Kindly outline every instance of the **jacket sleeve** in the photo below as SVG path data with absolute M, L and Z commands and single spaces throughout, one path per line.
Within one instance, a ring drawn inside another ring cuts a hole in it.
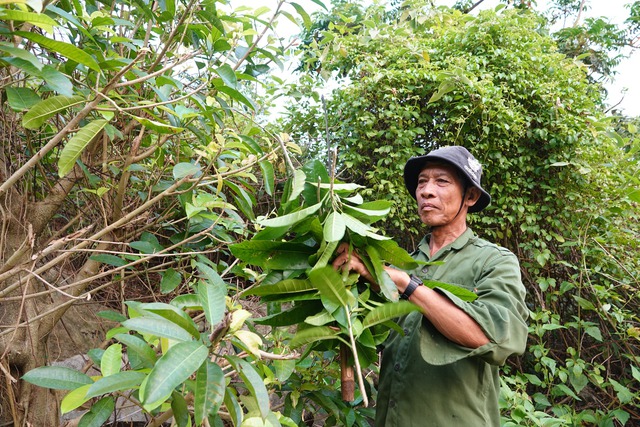
M 474 290 L 479 297 L 474 302 L 466 302 L 447 291 L 439 288 L 434 289 L 445 296 L 477 322 L 491 342 L 479 348 L 473 349 L 460 346 L 443 337 L 428 321 L 423 321 L 421 337 L 421 352 L 426 361 L 433 364 L 447 364 L 466 357 L 479 357 L 492 365 L 503 365 L 509 356 L 525 352 L 528 329 L 526 321 L 529 313 L 524 300 L 526 292 L 521 280 L 519 264 L 514 254 L 505 249 L 497 249 L 476 268 Z

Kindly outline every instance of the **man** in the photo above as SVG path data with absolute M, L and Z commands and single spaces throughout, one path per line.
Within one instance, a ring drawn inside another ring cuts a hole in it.
M 376 412 L 376 427 L 465 427 L 500 426 L 499 399 L 500 383 L 498 369 L 510 355 L 524 353 L 527 336 L 525 292 L 517 259 L 511 252 L 477 237 L 467 226 L 467 213 L 482 211 L 490 202 L 490 196 L 481 186 L 482 165 L 462 146 L 451 146 L 437 149 L 424 156 L 411 158 L 404 167 L 405 188 L 416 198 L 420 219 L 430 229 L 413 254 L 415 259 L 432 263 L 413 272 L 406 272 L 390 267 L 384 267 L 396 285 L 401 296 L 420 307 L 420 312 L 414 312 L 401 319 L 404 335 L 392 333 L 383 352 Z M 335 268 L 348 268 L 359 273 L 373 284 L 373 278 L 356 254 L 349 254 L 344 245 L 333 263 Z M 443 289 L 420 286 L 426 279 L 458 285 L 476 293 L 478 297 L 474 302 L 465 302 Z

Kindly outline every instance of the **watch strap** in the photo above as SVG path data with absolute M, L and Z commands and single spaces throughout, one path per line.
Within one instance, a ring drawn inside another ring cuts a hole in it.
M 420 279 L 413 275 L 412 276 L 411 274 L 409 283 L 404 291 L 400 296 L 400 298 L 404 300 L 408 300 L 409 298 L 418 287 L 424 283 L 420 280 Z

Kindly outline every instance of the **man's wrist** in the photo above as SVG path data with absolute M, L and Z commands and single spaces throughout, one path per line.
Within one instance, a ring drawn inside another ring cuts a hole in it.
M 408 300 L 413 293 L 419 286 L 423 284 L 423 282 L 417 277 L 413 275 L 410 275 L 410 279 L 408 284 L 404 291 L 400 294 L 400 298 L 404 300 Z

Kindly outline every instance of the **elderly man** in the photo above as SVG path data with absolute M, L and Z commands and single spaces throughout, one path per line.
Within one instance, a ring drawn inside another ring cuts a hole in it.
M 467 225 L 467 213 L 481 212 L 490 202 L 491 198 L 481 185 L 482 166 L 468 150 L 460 146 L 450 146 L 437 149 L 424 156 L 411 158 L 404 167 L 405 186 L 416 200 L 421 221 L 429 228 L 413 255 L 415 259 L 430 262 L 427 266 L 411 272 L 385 267 L 397 287 L 401 297 L 417 305 L 421 309 L 401 319 L 404 335 L 392 333 L 383 352 L 376 412 L 376 427 L 462 427 L 501 426 L 498 401 L 500 389 L 499 368 L 510 355 L 524 353 L 527 336 L 525 290 L 521 281 L 519 263 L 511 252 L 476 236 Z M 359 258 L 343 248 L 332 264 L 336 268 L 348 268 L 359 273 L 373 284 L 373 278 Z M 421 286 L 426 279 L 458 285 L 476 293 L 478 297 L 474 302 L 465 302 L 443 289 Z

